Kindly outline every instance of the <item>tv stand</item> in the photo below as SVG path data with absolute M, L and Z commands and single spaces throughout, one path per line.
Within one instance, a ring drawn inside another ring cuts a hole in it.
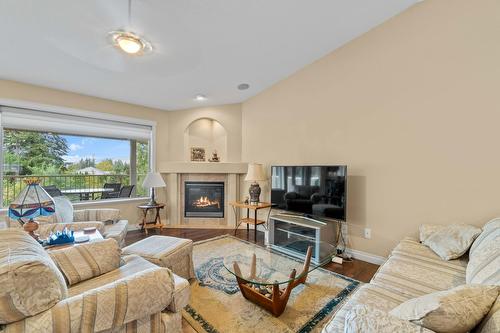
M 324 249 L 320 246 L 321 241 L 336 246 L 337 234 L 339 226 L 337 222 L 333 221 L 321 221 L 309 215 L 305 214 L 298 215 L 285 213 L 273 215 L 269 218 L 269 245 L 275 250 L 304 260 L 309 246 L 313 247 L 312 261 L 317 264 L 331 257 L 332 253 L 326 253 Z M 331 248 L 327 250 L 330 252 Z

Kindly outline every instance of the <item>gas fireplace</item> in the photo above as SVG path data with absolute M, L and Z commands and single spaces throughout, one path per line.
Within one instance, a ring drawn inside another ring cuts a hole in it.
M 191 181 L 185 181 L 185 195 L 184 216 L 192 218 L 224 218 L 224 182 L 213 182 Z

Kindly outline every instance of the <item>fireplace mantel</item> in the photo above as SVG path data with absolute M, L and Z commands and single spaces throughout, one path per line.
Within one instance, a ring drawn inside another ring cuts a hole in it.
M 201 162 L 173 162 L 161 163 L 160 161 L 158 170 L 163 176 L 166 181 L 167 186 L 166 191 L 167 217 L 168 215 L 167 223 L 169 227 L 219 228 L 229 228 L 231 229 L 236 227 L 236 218 L 232 211 L 229 210 L 227 203 L 233 201 L 238 201 L 240 197 L 240 183 L 247 170 L 247 163 Z M 190 217 L 184 217 L 185 191 L 185 181 L 220 182 L 224 182 L 225 186 L 224 193 L 225 196 L 224 201 L 225 212 L 223 217 L 219 218 L 214 217 L 212 218 L 206 217 L 202 218 Z
M 158 169 L 160 173 L 176 173 L 183 174 L 187 173 L 206 174 L 245 174 L 247 171 L 247 163 L 214 162 L 160 162 Z

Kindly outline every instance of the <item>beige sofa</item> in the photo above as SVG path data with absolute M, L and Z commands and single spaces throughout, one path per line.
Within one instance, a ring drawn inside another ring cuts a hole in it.
M 96 227 L 104 238 L 114 238 L 122 248 L 125 244 L 125 239 L 128 227 L 128 221 L 120 218 L 120 211 L 117 209 L 106 208 L 74 210 L 70 201 L 65 197 L 54 197 L 56 211 L 53 215 L 46 217 L 39 217 L 35 219 L 40 223 L 39 228 L 37 232 L 43 240 L 47 238 L 51 232 L 60 231 L 67 227 L 75 231 L 81 230 L 87 227 Z M 21 228 L 21 226 L 17 221 L 6 218 L 8 228 Z
M 0 230 L 0 308 L 0 333 L 40 332 L 181 332 L 181 309 L 186 305 L 189 298 L 189 288 L 185 287 L 188 282 L 172 273 L 169 269 L 157 266 L 138 256 L 132 255 L 120 257 L 121 250 L 113 239 L 90 244 L 72 247 L 49 253 L 24 231 L 15 229 Z M 67 275 L 67 267 L 73 268 L 73 275 Z
M 500 285 L 500 266 L 495 264 L 499 262 L 500 244 L 500 219 L 494 219 L 483 226 L 483 231 L 471 246 L 470 254 L 471 262 L 474 257 L 474 267 L 469 266 L 469 258 L 467 254 L 456 260 L 444 261 L 428 247 L 422 244 L 418 240 L 409 238 L 403 239 L 394 249 L 387 260 L 379 269 L 369 284 L 362 285 L 346 302 L 323 328 L 322 333 L 329 333 L 350 332 L 345 329 L 346 315 L 354 308 L 360 305 L 366 305 L 377 310 L 377 313 L 365 313 L 366 321 L 389 321 L 395 318 L 387 313 L 400 304 L 410 299 L 434 292 L 446 290 L 462 285 L 471 280 L 471 274 L 475 283 Z M 500 299 L 497 300 L 487 316 L 474 331 L 480 333 L 487 333 L 500 332 Z M 431 332 L 412 323 L 405 322 L 405 329 L 399 332 Z M 489 253 L 485 255 L 485 248 L 489 248 Z M 492 269 L 492 264 L 496 266 L 496 272 Z

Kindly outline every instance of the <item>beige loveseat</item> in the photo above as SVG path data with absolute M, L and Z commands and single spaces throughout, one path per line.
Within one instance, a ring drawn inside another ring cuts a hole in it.
M 22 230 L 12 229 L 0 230 L 0 333 L 61 332 L 181 332 L 181 309 L 186 305 L 189 298 L 189 285 L 186 280 L 175 275 L 169 269 L 156 266 L 137 255 L 121 256 L 121 251 L 115 241 L 111 239 L 62 249 L 48 253 L 31 237 Z
M 394 249 L 387 260 L 379 269 L 369 284 L 362 285 L 346 302 L 323 328 L 322 333 L 351 333 L 345 329 L 346 317 L 352 309 L 359 309 L 359 305 L 365 305 L 369 308 L 378 309 L 372 313 L 368 312 L 363 314 L 367 322 L 372 321 L 387 322 L 393 319 L 388 312 L 407 300 L 427 294 L 450 289 L 471 281 L 481 284 L 500 285 L 500 265 L 498 256 L 500 252 L 500 217 L 487 223 L 483 228 L 482 232 L 471 246 L 469 253 L 455 260 L 444 261 L 429 248 L 415 239 L 407 238 L 401 241 Z M 491 310 L 474 331 L 480 333 L 500 333 L 500 301 L 498 297 Z M 398 332 L 432 332 L 412 323 L 406 322 Z M 469 256 L 474 265 L 469 266 Z
M 128 221 L 120 218 L 120 211 L 117 209 L 106 208 L 74 210 L 70 201 L 65 197 L 54 197 L 55 207 L 56 213 L 47 217 L 39 217 L 35 219 L 40 224 L 37 232 L 42 240 L 47 238 L 51 232 L 60 231 L 67 227 L 75 231 L 81 230 L 87 227 L 96 227 L 104 238 L 114 238 L 122 248 L 125 244 L 125 238 L 127 233 Z M 21 228 L 21 225 L 16 221 L 6 217 L 7 226 L 11 228 Z

